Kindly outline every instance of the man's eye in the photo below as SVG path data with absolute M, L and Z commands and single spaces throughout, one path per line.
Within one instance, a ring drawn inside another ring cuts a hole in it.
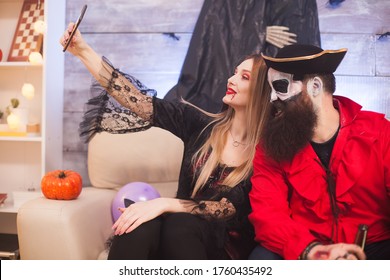
M 289 84 L 289 81 L 285 79 L 281 79 L 283 80 L 276 80 L 272 82 L 272 85 L 275 91 L 281 93 L 287 93 L 288 88 Z

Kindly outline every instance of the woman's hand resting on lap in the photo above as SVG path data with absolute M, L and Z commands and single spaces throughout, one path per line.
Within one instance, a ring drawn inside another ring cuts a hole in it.
M 112 227 L 115 230 L 114 235 L 121 235 L 125 233 L 129 233 L 135 229 L 140 225 L 157 217 L 166 212 L 167 207 L 169 203 L 167 199 L 163 198 L 159 198 L 155 199 L 142 202 L 137 202 L 132 204 L 126 208 L 118 208 L 122 213 L 118 219 Z

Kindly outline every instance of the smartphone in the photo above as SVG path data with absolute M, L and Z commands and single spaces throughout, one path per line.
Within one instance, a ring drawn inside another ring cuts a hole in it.
M 84 5 L 80 14 L 80 15 L 75 24 L 69 38 L 68 39 L 63 49 L 63 51 L 64 53 L 67 49 L 75 33 L 83 18 L 86 10 L 87 9 L 87 5 Z

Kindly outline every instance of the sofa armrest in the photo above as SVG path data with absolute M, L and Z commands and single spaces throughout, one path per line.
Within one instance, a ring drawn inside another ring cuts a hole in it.
M 101 251 L 104 250 L 106 241 L 112 232 L 111 202 L 117 191 L 106 189 L 99 189 L 91 187 L 85 187 L 77 199 L 68 201 L 60 200 L 51 200 L 43 197 L 32 200 L 22 205 L 17 214 L 17 227 L 21 259 L 67 259 L 71 260 L 82 259 L 97 259 Z

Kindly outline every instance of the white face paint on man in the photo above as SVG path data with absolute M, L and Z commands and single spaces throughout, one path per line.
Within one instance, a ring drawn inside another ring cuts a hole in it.
M 302 92 L 303 86 L 302 81 L 293 81 L 293 75 L 291 74 L 280 72 L 272 68 L 268 69 L 268 81 L 272 89 L 271 96 L 271 102 L 277 100 L 278 98 L 283 101 L 285 101 L 290 98 Z
M 270 116 L 264 126 L 263 139 L 264 148 L 268 156 L 278 161 L 291 160 L 297 152 L 307 145 L 312 138 L 317 121 L 317 115 L 314 106 L 312 95 L 308 94 L 305 84 L 301 81 L 294 81 L 292 74 L 283 73 L 270 68 L 268 72 L 268 81 L 272 88 L 271 99 L 271 105 Z

